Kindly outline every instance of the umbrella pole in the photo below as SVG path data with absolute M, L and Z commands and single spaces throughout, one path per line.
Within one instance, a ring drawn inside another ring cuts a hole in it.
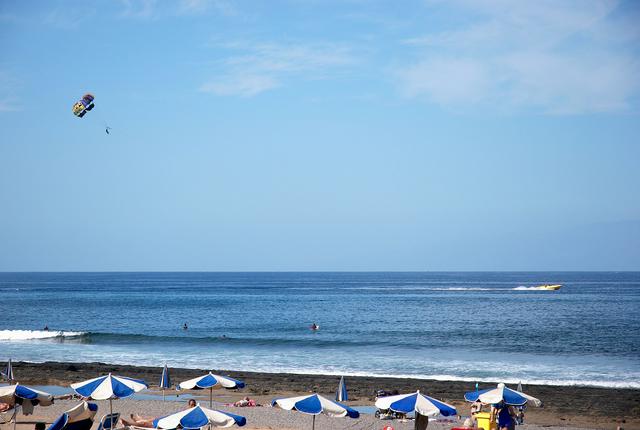
M 113 421 L 113 413 L 112 404 L 112 400 L 111 398 L 109 399 L 110 405 L 110 430 L 113 430 L 115 427 Z
M 313 414 L 312 425 L 312 430 L 315 430 L 315 420 L 316 416 L 314 415 Z
M 162 391 L 163 397 L 163 403 L 165 400 L 165 391 L 164 387 Z
M 212 410 L 212 387 L 210 387 L 210 407 Z

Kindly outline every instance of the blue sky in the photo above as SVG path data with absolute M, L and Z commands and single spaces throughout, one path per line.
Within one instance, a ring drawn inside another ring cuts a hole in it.
M 218 0 L 162 1 L 0 2 L 0 270 L 640 270 L 640 7 L 634 1 L 445 1 L 275 0 L 270 2 Z M 80 120 L 72 115 L 71 107 L 86 91 L 96 95 L 96 108 Z

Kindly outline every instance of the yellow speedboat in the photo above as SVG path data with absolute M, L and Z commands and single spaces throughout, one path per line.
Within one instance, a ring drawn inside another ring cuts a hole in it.
M 560 289 L 563 286 L 559 284 L 556 284 L 552 285 L 541 285 L 535 288 L 543 290 L 556 291 Z

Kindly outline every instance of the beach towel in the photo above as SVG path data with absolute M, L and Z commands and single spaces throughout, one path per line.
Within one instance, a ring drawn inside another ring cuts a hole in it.
M 24 416 L 28 415 L 33 414 L 34 406 L 33 402 L 29 400 L 25 400 L 22 404 L 22 412 Z

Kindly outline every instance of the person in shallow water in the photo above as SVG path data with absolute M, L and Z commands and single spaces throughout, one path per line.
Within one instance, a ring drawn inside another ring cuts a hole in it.
M 157 418 L 153 417 L 144 417 L 137 414 L 130 414 L 131 421 L 122 418 L 121 421 L 124 426 L 130 426 L 150 428 L 154 428 L 153 421 Z M 186 410 L 194 407 L 197 405 L 195 399 L 189 399 L 187 405 Z

